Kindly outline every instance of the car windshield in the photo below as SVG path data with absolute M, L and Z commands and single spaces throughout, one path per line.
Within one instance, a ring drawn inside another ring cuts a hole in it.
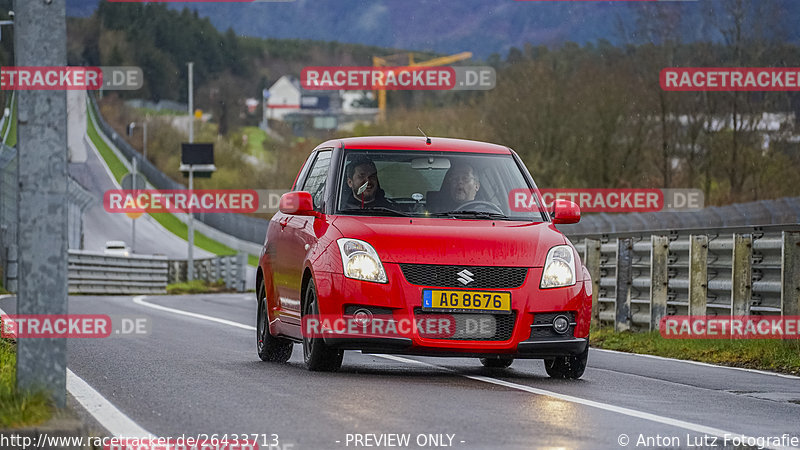
M 372 150 L 366 151 L 351 150 L 346 153 L 342 163 L 337 205 L 339 214 L 385 216 L 448 217 L 493 220 L 546 221 L 546 215 L 535 195 L 528 208 L 511 208 L 508 197 L 517 190 L 531 191 L 536 186 L 529 182 L 519 166 L 510 154 L 488 154 L 416 151 L 409 152 Z

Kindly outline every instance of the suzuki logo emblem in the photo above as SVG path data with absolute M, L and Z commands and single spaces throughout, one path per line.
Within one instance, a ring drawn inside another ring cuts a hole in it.
M 474 281 L 474 278 L 471 278 L 475 275 L 469 271 L 465 269 L 460 272 L 456 274 L 460 276 L 456 279 L 464 285 L 466 285 Z

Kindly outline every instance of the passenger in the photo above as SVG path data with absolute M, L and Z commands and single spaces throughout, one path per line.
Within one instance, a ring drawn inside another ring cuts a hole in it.
M 384 191 L 380 187 L 375 164 L 370 158 L 362 155 L 358 155 L 347 165 L 345 171 L 347 180 L 346 181 L 348 188 L 344 204 L 343 209 L 363 209 L 379 207 L 391 207 L 391 204 L 386 200 Z M 359 194 L 359 189 L 363 187 L 366 182 L 366 186 L 363 191 Z

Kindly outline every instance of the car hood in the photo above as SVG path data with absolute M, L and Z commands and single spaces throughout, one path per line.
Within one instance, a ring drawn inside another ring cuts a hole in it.
M 397 263 L 491 266 L 510 266 L 543 267 L 548 250 L 553 246 L 565 244 L 565 237 L 550 223 L 539 223 L 503 221 L 432 218 L 413 218 L 346 216 L 337 216 L 331 223 L 346 237 L 366 241 L 374 247 L 382 261 Z

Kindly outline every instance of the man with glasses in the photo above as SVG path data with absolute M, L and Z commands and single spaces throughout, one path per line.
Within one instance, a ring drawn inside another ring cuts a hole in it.
M 480 189 L 480 182 L 473 167 L 467 163 L 459 162 L 454 162 L 445 176 L 440 190 L 436 196 L 428 199 L 428 208 L 430 212 L 447 212 L 452 211 L 464 204 L 475 200 L 476 196 Z

